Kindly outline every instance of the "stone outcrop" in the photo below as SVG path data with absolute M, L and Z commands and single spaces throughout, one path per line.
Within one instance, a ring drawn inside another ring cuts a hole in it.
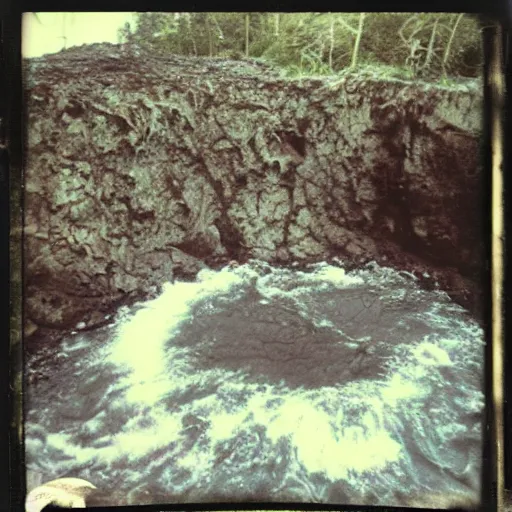
M 102 44 L 85 46 L 24 62 L 27 122 L 24 204 L 25 317 L 37 327 L 67 328 L 83 321 L 88 327 L 98 324 L 111 307 L 176 277 L 193 277 L 200 268 L 255 258 L 279 264 L 304 263 L 337 257 L 354 266 L 372 259 L 414 271 L 429 271 L 461 302 L 472 303 L 482 264 L 480 141 L 483 93 L 476 82 L 447 87 L 353 74 L 337 78 L 291 80 L 262 62 L 152 55 L 137 47 Z

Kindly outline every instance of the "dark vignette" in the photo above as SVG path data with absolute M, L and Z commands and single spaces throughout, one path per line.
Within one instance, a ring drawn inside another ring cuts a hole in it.
M 492 401 L 492 307 L 491 299 L 492 295 L 492 254 L 491 250 L 492 218 L 491 212 L 492 204 L 492 147 L 491 143 L 492 129 L 492 94 L 488 79 L 491 73 L 491 60 L 495 49 L 496 25 L 488 18 L 482 16 L 481 21 L 483 28 L 484 72 L 484 101 L 485 109 L 483 119 L 483 130 L 484 138 L 483 143 L 484 175 L 482 196 L 485 220 L 482 224 L 482 236 L 485 241 L 484 268 L 482 272 L 482 288 L 487 299 L 484 303 L 485 333 L 485 364 L 484 368 L 486 403 L 484 419 L 485 423 L 482 429 L 484 440 L 482 459 L 482 492 L 481 501 L 483 510 L 497 510 L 496 482 L 497 476 L 495 443 L 494 445 L 495 426 L 494 409 Z
M 506 505 L 510 506 L 512 499 L 512 371 L 512 346 L 510 339 L 512 332 L 512 296 L 506 292 L 512 285 L 512 278 L 510 264 L 510 256 L 512 252 L 512 241 L 510 237 L 510 218 L 511 214 L 510 197 L 511 177 L 510 173 L 512 160 L 510 144 L 505 143 L 503 156 L 504 192 L 504 231 L 505 235 L 504 246 L 504 295 L 503 306 L 504 328 L 504 399 L 504 458 L 505 462 L 504 475 L 504 481 Z M 504 56 L 505 88 L 508 93 L 505 99 L 504 126 L 504 141 L 512 140 L 512 113 L 510 93 L 512 86 L 512 4 L 508 1 L 508 10 L 506 14 L 504 31 L 502 40 Z
M 10 176 L 1 174 L 1 192 L 6 200 L 10 190 L 10 202 L 1 201 L 2 213 L 1 217 L 2 227 L 9 222 L 9 207 L 11 232 L 9 252 L 10 259 L 10 347 L 9 360 L 10 398 L 9 410 L 11 419 L 9 428 L 10 470 L 10 510 L 22 510 L 25 492 L 23 436 L 22 377 L 23 364 L 22 341 L 22 248 L 21 241 L 22 205 L 22 178 L 23 146 L 21 67 L 21 16 L 17 13 L 4 18 L 4 59 L 7 95 L 5 102 L 8 109 L 8 119 L 10 147 Z M 491 205 L 490 112 L 490 91 L 485 79 L 484 151 L 485 169 L 483 186 L 484 218 L 482 237 L 485 242 L 485 267 L 482 272 L 482 287 L 486 297 L 484 314 L 487 340 L 486 355 L 486 396 L 491 389 L 492 362 L 491 358 L 492 346 L 490 342 L 491 310 L 490 303 L 491 291 L 490 264 L 491 249 L 490 245 L 491 219 L 489 213 Z M 493 407 L 487 400 L 486 415 L 486 437 L 484 450 L 483 491 L 482 501 L 484 510 L 491 510 L 495 508 L 493 485 L 495 481 L 495 457 L 493 440 Z M 180 509 L 196 510 L 243 509 L 248 507 L 241 505 L 219 504 L 211 507 L 203 505 L 180 505 Z M 484 30 L 485 74 L 487 78 L 489 58 L 492 47 L 493 29 Z M 296 503 L 292 508 L 323 510 L 337 508 L 330 506 L 308 506 Z M 85 5 L 63 6 L 61 10 L 90 10 Z M 289 503 L 280 507 L 273 504 L 261 504 L 260 508 L 291 508 Z M 389 2 L 390 10 L 410 10 L 405 5 L 400 9 L 396 2 Z M 117 10 L 137 10 L 136 5 L 124 5 Z M 425 10 L 437 10 L 434 2 L 428 7 L 425 3 Z M 356 509 L 369 509 L 374 507 L 347 507 L 343 510 Z M 137 507 L 137 510 L 157 510 L 153 507 Z M 466 11 L 472 10 L 470 2 L 464 2 Z M 154 5 L 155 10 L 167 10 L 162 6 Z M 443 6 L 448 10 L 458 10 L 449 8 L 451 4 Z M 342 10 L 351 11 L 348 5 Z M 415 7 L 421 11 L 421 3 Z M 4 275 L 9 268 L 7 263 Z M 508 445 L 509 455 L 512 450 Z M 509 477 L 508 486 L 512 485 Z
M 22 244 L 22 202 L 23 124 L 21 76 L 21 14 L 12 13 L 5 17 L 4 52 L 6 67 L 6 93 L 7 116 L 10 162 L 8 192 L 10 197 L 8 202 L 10 218 L 9 248 L 10 278 L 9 288 L 10 294 L 10 342 L 8 362 L 10 382 L 9 389 L 9 415 L 11 420 L 9 427 L 9 510 L 22 510 L 25 494 L 23 432 L 23 362 L 22 339 L 22 267 L 23 263 Z

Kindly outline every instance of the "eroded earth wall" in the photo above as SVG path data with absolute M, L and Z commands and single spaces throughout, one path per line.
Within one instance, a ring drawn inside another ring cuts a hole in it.
M 193 276 L 201 266 L 257 258 L 276 263 L 321 261 L 335 256 L 356 265 L 373 259 L 402 267 L 412 264 L 423 268 L 450 269 L 448 286 L 475 280 L 481 266 L 480 195 L 482 178 L 479 170 L 482 91 L 474 82 L 446 87 L 348 74 L 344 78 L 289 80 L 261 62 L 177 57 L 158 57 L 131 46 L 91 45 L 24 62 L 27 109 L 27 140 L 24 184 L 25 316 L 34 326 L 66 328 L 80 321 L 94 326 L 112 306 L 131 294 L 143 293 L 176 276 Z

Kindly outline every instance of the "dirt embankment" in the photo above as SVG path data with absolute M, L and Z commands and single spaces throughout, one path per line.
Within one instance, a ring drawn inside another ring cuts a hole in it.
M 66 329 L 83 320 L 86 326 L 96 325 L 112 307 L 135 295 L 142 295 L 174 276 L 192 277 L 201 266 L 258 258 L 278 264 L 305 263 L 337 257 L 354 266 L 372 260 L 417 272 L 429 271 L 457 301 L 475 310 L 482 258 L 480 219 L 481 176 L 479 158 L 482 92 L 476 83 L 446 87 L 350 74 L 340 79 L 286 79 L 268 65 L 253 61 L 239 62 L 216 59 L 154 56 L 136 47 L 103 44 L 82 47 L 24 62 L 28 118 L 25 178 L 25 316 L 32 326 Z

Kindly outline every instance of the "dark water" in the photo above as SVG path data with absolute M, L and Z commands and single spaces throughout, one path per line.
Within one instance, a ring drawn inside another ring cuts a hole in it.
M 202 273 L 197 283 L 167 284 L 158 299 L 120 310 L 114 325 L 94 332 L 76 333 L 45 361 L 49 377 L 27 389 L 26 460 L 29 469 L 42 474 L 44 480 L 67 476 L 88 479 L 103 491 L 103 505 L 217 501 L 276 501 L 393 505 L 409 505 L 411 495 L 419 506 L 432 495 L 478 501 L 480 489 L 481 413 L 483 409 L 483 332 L 467 313 L 441 293 L 421 291 L 409 276 L 373 265 L 351 275 L 331 265 L 318 265 L 307 272 L 274 268 L 256 261 L 235 269 Z M 37 361 L 36 357 L 27 364 L 29 375 Z

